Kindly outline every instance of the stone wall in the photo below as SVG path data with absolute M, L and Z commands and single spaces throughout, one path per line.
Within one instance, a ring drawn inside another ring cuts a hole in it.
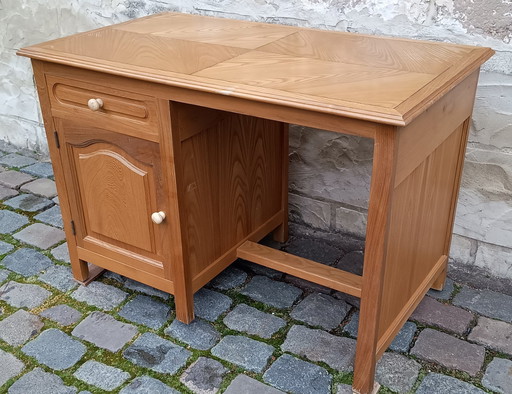
M 47 152 L 28 59 L 15 57 L 15 52 L 19 47 L 145 15 L 168 10 L 336 30 L 434 40 L 493 47 L 497 53 L 484 67 L 480 80 L 458 207 L 451 257 L 461 263 L 483 268 L 498 276 L 510 277 L 512 272 L 512 5 L 509 0 L 473 1 L 469 0 L 127 0 L 0 0 L 0 138 L 22 147 Z M 291 131 L 290 201 L 291 219 L 324 230 L 364 235 L 372 150 L 370 141 L 327 132 L 313 133 L 309 129 L 296 126 Z

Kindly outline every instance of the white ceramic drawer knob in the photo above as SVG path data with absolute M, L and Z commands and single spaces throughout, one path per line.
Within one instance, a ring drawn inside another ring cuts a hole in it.
M 151 216 L 152 221 L 156 224 L 161 224 L 166 217 L 166 214 L 162 211 L 158 212 L 154 212 Z
M 92 98 L 88 100 L 88 106 L 92 111 L 96 111 L 103 107 L 103 100 L 99 98 L 96 99 Z

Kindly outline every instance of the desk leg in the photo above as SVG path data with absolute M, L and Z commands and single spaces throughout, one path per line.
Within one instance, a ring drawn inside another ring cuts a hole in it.
M 289 156 L 289 125 L 286 123 L 282 123 L 282 133 L 281 166 L 281 182 L 282 188 L 281 193 L 281 207 L 283 214 L 283 220 L 281 225 L 274 230 L 273 235 L 273 239 L 278 242 L 283 243 L 288 240 L 288 178 Z
M 375 136 L 374 145 L 374 156 L 370 194 L 364 263 L 360 316 L 356 352 L 353 389 L 355 393 L 365 394 L 374 393 L 374 381 L 378 335 L 378 328 L 387 242 L 396 159 L 396 131 L 394 127 L 382 125 Z

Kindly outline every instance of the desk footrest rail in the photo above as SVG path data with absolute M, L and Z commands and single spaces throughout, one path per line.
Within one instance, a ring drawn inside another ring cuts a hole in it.
M 250 241 L 245 241 L 237 250 L 237 257 L 307 280 L 357 297 L 361 297 L 362 277 L 354 274 L 307 259 L 293 255 L 258 244 Z

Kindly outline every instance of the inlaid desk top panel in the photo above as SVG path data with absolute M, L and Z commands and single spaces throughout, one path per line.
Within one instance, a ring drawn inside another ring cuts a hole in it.
M 201 91 L 396 125 L 405 125 L 477 68 L 494 53 L 491 49 L 478 47 L 380 37 L 233 20 L 175 13 L 167 13 L 152 16 L 56 40 L 22 49 L 19 54 L 38 59 Z

